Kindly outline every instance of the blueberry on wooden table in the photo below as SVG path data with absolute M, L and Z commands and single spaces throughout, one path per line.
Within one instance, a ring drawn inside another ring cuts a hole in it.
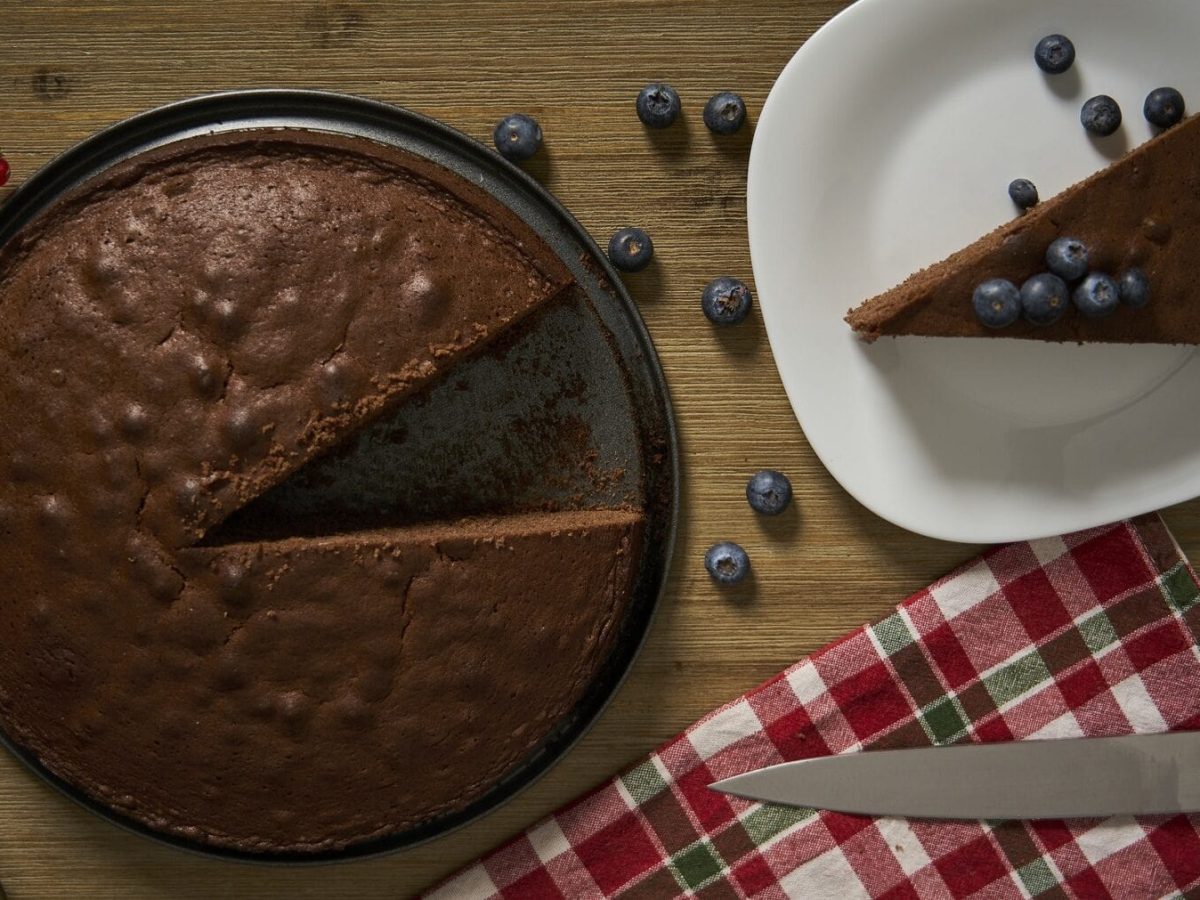
M 705 316 L 713 323 L 719 325 L 730 325 L 739 323 L 745 319 L 752 307 L 752 293 L 746 284 L 739 279 L 724 276 L 711 280 L 702 292 L 701 305 Z
M 1152 124 L 1161 128 L 1168 128 L 1182 120 L 1185 110 L 1185 104 L 1183 96 L 1177 89 L 1170 87 L 1160 87 L 1150 92 L 1145 100 L 1143 110 L 1145 118 Z
M 1070 293 L 1066 282 L 1058 276 L 1051 273 L 1040 273 L 1026 280 L 1020 290 L 1022 316 L 1034 326 L 1044 326 L 1052 324 L 1062 317 L 1070 304 Z
M 528 159 L 534 155 L 540 147 L 543 139 L 542 130 L 536 120 L 529 116 L 517 113 L 507 116 L 496 124 L 493 134 L 493 141 L 500 154 L 511 161 L 518 162 Z
M 726 135 L 736 133 L 744 124 L 746 116 L 746 106 L 742 96 L 732 92 L 720 92 L 711 97 L 704 107 L 703 120 L 707 128 L 714 133 Z
M 1120 291 L 1116 281 L 1106 274 L 1094 272 L 1088 274 L 1076 288 L 1072 296 L 1074 304 L 1081 314 L 1089 318 L 1103 318 L 1114 312 L 1120 302 Z
M 1113 98 L 1107 95 L 1098 95 L 1086 101 L 1081 108 L 1080 119 L 1082 124 L 1087 131 L 1102 137 L 1111 135 L 1118 130 L 1122 122 L 1122 113 L 1118 104 Z
M 650 262 L 653 256 L 653 243 L 647 232 L 635 226 L 629 226 L 617 230 L 610 239 L 608 245 L 608 255 L 614 266 L 623 271 L 636 272 L 645 268 Z
M 718 583 L 724 585 L 736 584 L 744 580 L 750 571 L 750 561 L 747 553 L 741 546 L 733 542 L 723 541 L 710 546 L 704 557 L 705 568 L 713 579 Z
M 1017 178 L 1010 182 L 1008 189 L 1009 196 L 1019 209 L 1024 210 L 1032 208 L 1040 201 L 1036 186 L 1030 180 L 1023 178 Z
M 975 290 L 972 297 L 973 308 L 980 323 L 989 328 L 1000 329 L 1013 324 L 1020 316 L 1022 310 L 1020 292 L 1012 282 L 1005 279 L 996 278 L 982 282 Z
M 761 514 L 772 516 L 781 514 L 788 506 L 792 498 L 792 486 L 787 476 L 777 470 L 759 470 L 749 479 L 746 489 L 747 500 L 752 509 Z
M 1035 47 L 1035 61 L 1039 68 L 1049 74 L 1061 74 L 1067 71 L 1075 60 L 1076 52 L 1072 40 L 1061 34 L 1053 34 L 1042 38 Z
M 1050 271 L 1067 281 L 1074 281 L 1083 277 L 1088 272 L 1089 252 L 1087 247 L 1081 240 L 1071 237 L 1060 237 L 1051 243 L 1046 251 L 1045 261 Z
M 648 85 L 641 90 L 636 101 L 636 108 L 639 119 L 647 126 L 653 128 L 666 128 L 676 120 L 681 110 L 681 102 L 678 93 L 668 84 L 657 82 Z

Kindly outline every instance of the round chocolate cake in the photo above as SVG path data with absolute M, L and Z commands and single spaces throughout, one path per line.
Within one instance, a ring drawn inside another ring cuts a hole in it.
M 531 752 L 575 704 L 606 657 L 637 567 L 644 516 L 636 509 L 540 512 L 357 530 L 340 521 L 330 533 L 287 536 L 287 523 L 223 544 L 219 527 L 227 518 L 431 383 L 573 285 L 557 256 L 511 212 L 465 180 L 419 157 L 365 140 L 300 131 L 260 131 L 187 139 L 120 163 L 55 203 L 0 251 L 0 567 L 9 582 L 0 596 L 0 730 L 52 773 L 115 812 L 165 834 L 240 852 L 304 854 L 336 850 L 395 834 L 470 805 Z

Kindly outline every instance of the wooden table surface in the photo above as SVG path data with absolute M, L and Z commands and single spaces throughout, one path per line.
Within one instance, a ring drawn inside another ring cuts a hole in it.
M 887 608 L 973 553 L 976 548 L 924 539 L 889 525 L 856 504 L 832 480 L 812 453 L 785 399 L 757 311 L 740 327 L 716 332 L 699 313 L 699 292 L 709 278 L 727 273 L 750 279 L 743 195 L 752 127 L 732 139 L 710 137 L 700 120 L 703 103 L 716 90 L 736 89 L 747 99 L 752 124 L 778 71 L 810 34 L 845 4 L 837 0 L 645 3 L 641 0 L 510 0 L 506 2 L 347 0 L 110 0 L 0 0 L 0 148 L 12 163 L 13 186 L 57 153 L 105 125 L 164 102 L 221 89 L 280 86 L 336 89 L 408 106 L 487 141 L 495 120 L 512 110 L 531 113 L 545 128 L 546 149 L 529 167 L 601 242 L 620 224 L 641 223 L 655 239 L 656 264 L 627 280 L 661 355 L 677 409 L 684 469 L 682 523 L 672 574 L 653 631 L 629 678 L 597 725 L 552 772 L 501 810 L 447 837 L 400 855 L 349 864 L 290 870 L 213 861 L 152 843 L 82 812 L 0 753 L 0 881 L 10 898 L 400 897 L 430 885 L 677 732 L 700 715 Z M 721 592 L 710 583 L 700 562 L 705 546 L 724 538 L 740 541 L 752 556 L 756 577 L 742 590 Z M 744 501 L 744 480 L 758 467 L 787 471 L 798 495 L 792 509 L 775 521 L 755 516 Z M 685 116 L 667 132 L 650 134 L 635 119 L 632 100 L 644 82 L 669 79 L 683 97 Z M 1200 558 L 1200 502 L 1165 513 L 1186 552 Z

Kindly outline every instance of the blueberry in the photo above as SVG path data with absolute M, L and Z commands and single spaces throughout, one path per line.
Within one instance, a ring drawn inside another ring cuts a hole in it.
M 1047 266 L 1052 273 L 1067 281 L 1074 281 L 1080 279 L 1087 273 L 1089 260 L 1089 251 L 1082 241 L 1069 237 L 1061 237 L 1052 242 L 1047 249 L 1045 259 Z
M 701 303 L 704 314 L 712 323 L 719 325 L 734 325 L 745 319 L 752 305 L 752 293 L 745 283 L 737 279 L 725 276 L 714 279 L 707 284 L 702 294 Z
M 751 508 L 761 514 L 773 516 L 782 513 L 790 503 L 792 496 L 792 487 L 789 479 L 782 472 L 767 469 L 756 472 L 749 480 L 746 487 L 746 496 Z
M 641 228 L 630 226 L 618 230 L 611 237 L 608 244 L 608 254 L 613 264 L 622 271 L 631 272 L 641 271 L 649 264 L 653 256 L 653 243 L 649 235 Z
M 542 145 L 542 131 L 537 121 L 526 115 L 517 113 L 508 116 L 497 123 L 493 132 L 493 141 L 501 155 L 512 161 L 521 161 L 530 158 Z
M 638 117 L 647 126 L 653 128 L 664 128 L 670 126 L 677 118 L 681 110 L 680 98 L 676 91 L 670 86 L 664 83 L 651 83 L 641 90 L 637 97 L 636 106 Z
M 1178 123 L 1183 118 L 1185 110 L 1184 98 L 1180 92 L 1174 88 L 1168 87 L 1161 87 L 1152 91 L 1146 98 L 1143 110 L 1145 118 L 1152 124 L 1161 128 L 1167 128 Z
M 746 106 L 742 96 L 731 92 L 720 92 L 711 97 L 704 106 L 703 117 L 704 123 L 712 132 L 720 134 L 733 134 L 741 128 L 746 118 Z
M 1004 328 L 1014 323 L 1021 314 L 1021 299 L 1019 290 L 1013 283 L 1005 279 L 991 279 L 980 284 L 974 291 L 972 301 L 975 312 L 981 323 L 990 328 Z
M 707 551 L 704 558 L 705 568 L 715 581 L 721 584 L 731 585 L 741 582 L 750 572 L 750 560 L 745 550 L 734 542 L 722 541 L 711 546 Z
M 1098 95 L 1087 100 L 1081 109 L 1080 118 L 1082 124 L 1086 130 L 1100 136 L 1108 136 L 1116 132 L 1122 123 L 1122 115 L 1119 105 L 1112 97 L 1105 95 Z
M 1036 187 L 1029 179 L 1019 178 L 1010 182 L 1008 189 L 1009 196 L 1020 209 L 1025 210 L 1032 208 L 1039 202 L 1039 195 Z
M 1075 48 L 1072 42 L 1066 36 L 1059 34 L 1052 34 L 1041 39 L 1035 47 L 1035 60 L 1039 68 L 1050 74 L 1060 74 L 1066 72 L 1072 65 L 1075 59 Z
M 1145 273 L 1140 268 L 1131 268 L 1120 275 L 1118 285 L 1120 300 L 1132 308 L 1139 309 L 1145 306 L 1149 299 L 1149 282 Z
M 1102 318 L 1114 312 L 1120 300 L 1120 292 L 1117 284 L 1109 275 L 1094 272 L 1088 274 L 1073 293 L 1073 302 L 1080 313 L 1089 318 Z
M 1041 273 L 1030 278 L 1022 286 L 1020 292 L 1022 312 L 1025 319 L 1036 326 L 1043 326 L 1053 324 L 1065 313 L 1070 301 L 1070 293 L 1067 285 L 1059 276 L 1049 273 Z

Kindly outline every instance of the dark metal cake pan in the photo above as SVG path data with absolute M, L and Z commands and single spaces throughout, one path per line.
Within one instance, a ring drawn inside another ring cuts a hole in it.
M 526 221 L 564 261 L 579 283 L 574 295 L 540 313 L 412 402 L 368 427 L 352 443 L 257 501 L 246 515 L 296 521 L 333 511 L 399 522 L 520 508 L 555 506 L 599 507 L 636 501 L 646 509 L 647 525 L 635 586 L 610 656 L 577 705 L 538 747 L 486 793 L 464 809 L 376 841 L 318 854 L 263 854 L 239 852 L 164 835 L 120 815 L 60 779 L 0 732 L 0 743 L 67 796 L 118 825 L 169 844 L 223 858 L 282 863 L 305 863 L 351 859 L 401 849 L 432 839 L 488 813 L 545 773 L 587 730 L 619 687 L 646 635 L 666 577 L 675 534 L 679 470 L 676 432 L 666 384 L 648 333 L 622 283 L 587 232 L 543 186 L 487 148 L 445 124 L 401 108 L 352 96 L 318 91 L 251 90 L 203 96 L 154 109 L 103 130 L 62 154 L 25 182 L 0 209 L 0 246 L 62 195 L 117 162 L 163 144 L 203 134 L 251 129 L 298 128 L 356 136 L 396 146 L 438 163 L 480 186 Z

